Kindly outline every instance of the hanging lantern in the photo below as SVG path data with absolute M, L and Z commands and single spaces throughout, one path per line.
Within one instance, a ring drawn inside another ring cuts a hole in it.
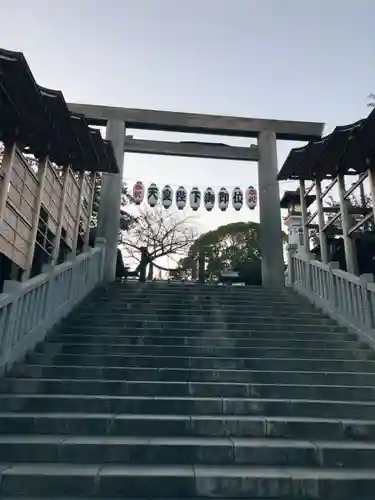
M 144 198 L 145 191 L 143 183 L 140 181 L 139 181 L 135 183 L 133 190 L 133 198 L 134 202 L 136 205 L 140 205 L 142 202 Z
M 246 200 L 247 204 L 250 209 L 250 210 L 254 210 L 257 204 L 257 193 L 256 189 L 252 186 L 249 186 L 246 192 Z
M 215 194 L 212 188 L 208 187 L 205 192 L 204 195 L 204 205 L 207 211 L 211 211 L 214 207 L 215 201 Z
M 173 197 L 173 192 L 172 188 L 168 185 L 167 185 L 163 188 L 161 198 L 161 202 L 164 208 L 167 209 L 172 205 Z
M 222 187 L 219 191 L 218 196 L 218 204 L 221 211 L 225 211 L 228 207 L 229 203 L 229 194 L 226 188 Z
M 235 187 L 232 194 L 232 203 L 235 210 L 237 211 L 241 210 L 241 209 L 243 205 L 243 193 L 240 187 Z
M 198 187 L 193 187 L 190 193 L 190 205 L 193 211 L 197 211 L 199 209 L 201 202 L 201 192 Z
M 176 203 L 177 207 L 179 210 L 183 210 L 185 208 L 187 200 L 187 194 L 186 189 L 182 186 L 180 186 L 176 191 Z
M 147 194 L 147 198 L 148 202 L 151 207 L 155 207 L 157 205 L 159 197 L 159 190 L 156 184 L 154 183 L 152 183 L 148 188 Z

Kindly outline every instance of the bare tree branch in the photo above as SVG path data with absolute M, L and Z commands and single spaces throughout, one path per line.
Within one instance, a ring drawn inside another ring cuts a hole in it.
M 156 260 L 165 257 L 171 258 L 174 262 L 174 256 L 179 256 L 179 260 L 182 256 L 186 256 L 192 244 L 197 239 L 197 233 L 191 224 L 192 218 L 181 216 L 180 212 L 168 212 L 160 206 L 155 208 L 145 207 L 140 208 L 137 217 L 137 223 L 132 226 L 129 231 L 123 232 L 122 243 L 124 246 L 124 256 L 134 258 L 138 261 L 140 260 L 140 251 L 141 247 L 146 247 L 152 262 L 155 267 L 161 270 L 170 271 L 171 269 L 164 267 L 159 263 L 155 263 Z

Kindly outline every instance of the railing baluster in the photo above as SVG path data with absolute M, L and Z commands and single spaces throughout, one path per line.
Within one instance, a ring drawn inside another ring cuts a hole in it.
M 371 335 L 375 342 L 375 286 L 372 275 L 359 277 L 337 269 L 337 263 L 326 264 L 312 260 L 296 253 L 292 258 L 294 282 L 290 285 L 326 310 L 331 314 L 338 316 L 357 328 L 372 331 Z
M 103 256 L 105 251 L 105 242 L 101 241 L 99 247 L 80 255 L 73 261 L 64 263 L 54 268 L 46 268 L 42 274 L 23 283 L 15 282 L 5 282 L 5 293 L 0 294 L 0 373 L 11 366 L 11 364 L 22 356 L 38 342 L 43 339 L 48 330 L 65 315 L 101 281 L 102 277 Z

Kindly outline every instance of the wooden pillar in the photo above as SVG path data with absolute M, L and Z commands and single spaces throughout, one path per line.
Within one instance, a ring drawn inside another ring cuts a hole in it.
M 306 255 L 310 255 L 309 238 L 309 234 L 307 226 L 308 219 L 308 215 L 305 194 L 305 182 L 304 180 L 300 180 L 300 194 L 301 212 L 302 216 L 303 236 L 303 244 Z
M 35 202 L 32 220 L 32 226 L 30 240 L 27 257 L 26 266 L 25 270 L 22 277 L 23 280 L 27 280 L 30 276 L 32 268 L 33 261 L 36 242 L 39 222 L 40 212 L 45 181 L 47 167 L 49 162 L 48 157 L 44 157 L 38 161 L 38 170 L 37 174 L 38 178 L 38 188 L 36 194 Z
M 91 184 L 92 188 L 89 202 L 88 211 L 88 226 L 87 226 L 84 238 L 84 247 L 86 251 L 89 245 L 90 228 L 91 218 L 95 193 L 96 175 L 96 173 L 92 173 L 92 182 Z
M 2 164 L 0 172 L 2 172 L 2 179 L 0 185 L 0 224 L 2 221 L 4 216 L 6 204 L 7 197 L 10 183 L 11 175 L 12 170 L 15 158 L 16 152 L 17 147 L 15 142 L 10 145 L 6 145 L 4 150 Z
M 357 269 L 355 251 L 353 241 L 349 234 L 350 227 L 349 218 L 348 206 L 347 201 L 345 198 L 345 182 L 343 174 L 339 174 L 338 177 L 339 197 L 342 226 L 345 254 L 346 263 L 347 271 L 352 274 L 356 274 L 356 267 Z
M 65 208 L 66 194 L 68 182 L 67 183 L 69 172 L 69 167 L 65 166 L 63 169 L 63 182 L 62 191 L 59 210 L 57 225 L 55 239 L 55 243 L 52 254 L 52 265 L 56 264 L 59 255 L 61 235 L 63 223 L 65 212 Z
M 324 229 L 325 224 L 324 219 L 323 202 L 321 196 L 321 181 L 316 179 L 315 183 L 316 195 L 316 199 L 318 215 L 319 235 L 321 255 L 321 262 L 328 264 L 328 252 L 327 239 L 325 234 Z
M 78 197 L 76 215 L 76 220 L 73 239 L 72 252 L 71 252 L 73 256 L 75 256 L 77 252 L 77 241 L 79 233 L 80 219 L 81 209 L 83 194 L 84 176 L 85 172 L 83 171 L 81 172 L 80 173 L 79 192 Z

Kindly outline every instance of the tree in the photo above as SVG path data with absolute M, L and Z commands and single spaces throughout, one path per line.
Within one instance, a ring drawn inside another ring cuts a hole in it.
M 219 277 L 221 271 L 230 270 L 237 271 L 246 284 L 261 284 L 261 257 L 259 237 L 260 233 L 260 224 L 253 222 L 237 222 L 218 227 L 216 230 L 210 231 L 200 236 L 191 247 L 188 256 L 180 262 L 179 268 L 180 272 L 186 272 L 191 269 L 192 263 L 202 251 L 204 253 L 208 262 L 206 270 L 209 275 L 213 277 Z
M 163 271 L 172 271 L 169 267 L 162 266 L 160 260 L 164 257 L 169 257 L 172 261 L 186 254 L 192 243 L 196 238 L 196 233 L 192 227 L 189 218 L 179 216 L 179 213 L 167 211 L 160 206 L 153 208 L 147 206 L 134 208 L 133 199 L 128 190 L 127 184 L 123 181 L 120 214 L 120 223 L 119 228 L 121 253 L 118 257 L 130 258 L 138 263 L 141 259 L 141 247 L 147 247 L 150 262 L 149 271 L 149 278 L 152 277 L 154 266 Z M 91 224 L 91 241 L 95 238 L 100 200 L 101 176 L 96 177 Z
M 375 92 L 373 92 L 368 95 L 369 102 L 368 103 L 369 108 L 370 107 L 375 107 Z
M 141 258 L 141 248 L 146 247 L 148 251 L 150 263 L 149 270 L 149 279 L 151 279 L 154 267 L 167 272 L 172 272 L 173 268 L 167 267 L 162 264 L 162 260 L 167 257 L 174 262 L 180 260 L 183 256 L 187 255 L 189 249 L 198 236 L 192 224 L 192 218 L 180 216 L 178 212 L 171 212 L 164 209 L 159 205 L 153 208 L 147 206 L 140 208 L 136 218 L 136 223 L 132 224 L 128 231 L 122 233 L 122 239 L 121 243 L 123 247 L 125 256 L 139 262 Z

